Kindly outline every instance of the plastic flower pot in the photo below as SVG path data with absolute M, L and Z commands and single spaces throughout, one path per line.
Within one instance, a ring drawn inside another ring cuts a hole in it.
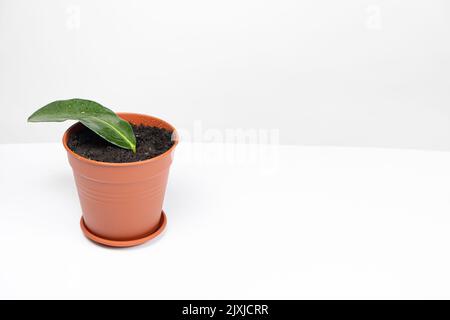
M 63 144 L 67 152 L 69 162 L 72 167 L 82 210 L 81 227 L 84 233 L 89 239 L 104 245 L 116 247 L 126 247 L 141 244 L 159 235 L 164 229 L 166 225 L 166 217 L 162 209 L 169 172 L 178 138 L 175 128 L 165 121 L 151 116 L 131 113 L 118 113 L 119 117 L 136 125 L 141 124 L 163 128 L 173 131 L 174 145 L 168 150 L 159 156 L 143 161 L 124 163 L 115 163 L 101 162 L 88 159 L 74 153 L 67 144 L 70 135 L 81 128 L 81 123 L 76 123 L 67 130 L 63 137 Z

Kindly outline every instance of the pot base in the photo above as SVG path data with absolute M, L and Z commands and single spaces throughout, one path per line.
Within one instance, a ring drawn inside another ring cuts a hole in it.
M 84 218 L 81 218 L 80 225 L 83 232 L 86 237 L 91 240 L 95 242 L 106 246 L 115 247 L 127 247 L 136 246 L 144 243 L 158 236 L 165 228 L 167 223 L 167 219 L 164 211 L 162 211 L 160 225 L 157 230 L 141 238 L 130 240 L 126 240 L 122 241 L 118 240 L 112 240 L 100 237 L 92 233 L 87 227 L 84 222 Z

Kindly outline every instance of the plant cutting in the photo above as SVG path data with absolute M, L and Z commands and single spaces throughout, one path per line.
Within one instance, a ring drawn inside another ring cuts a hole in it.
M 69 120 L 78 120 L 64 133 L 62 142 L 67 152 L 69 162 L 72 168 L 82 209 L 81 228 L 86 237 L 100 244 L 117 247 L 126 247 L 140 244 L 154 238 L 164 230 L 167 220 L 162 208 L 169 172 L 178 138 L 175 128 L 167 122 L 151 116 L 132 113 L 115 113 L 97 102 L 81 99 L 55 101 L 39 109 L 28 118 L 28 122 L 59 122 Z

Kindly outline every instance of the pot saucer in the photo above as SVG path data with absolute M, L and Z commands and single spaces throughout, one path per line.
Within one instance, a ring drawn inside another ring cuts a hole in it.
M 84 218 L 81 218 L 80 225 L 83 232 L 86 237 L 91 240 L 95 242 L 106 246 L 115 247 L 127 247 L 136 246 L 144 243 L 158 236 L 165 228 L 167 223 L 167 219 L 164 211 L 162 211 L 160 224 L 157 230 L 143 237 L 137 239 L 129 240 L 112 240 L 100 237 L 92 233 L 87 227 L 84 222 Z

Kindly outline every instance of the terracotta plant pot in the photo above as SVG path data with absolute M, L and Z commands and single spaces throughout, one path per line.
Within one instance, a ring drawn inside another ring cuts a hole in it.
M 74 153 L 67 144 L 70 135 L 81 128 L 81 124 L 77 123 L 70 127 L 63 136 L 63 144 L 67 152 L 69 162 L 72 168 L 82 209 L 81 227 L 85 235 L 91 240 L 109 246 L 124 247 L 137 245 L 145 242 L 159 235 L 166 226 L 166 217 L 162 209 L 169 172 L 178 138 L 174 127 L 164 121 L 157 118 L 145 115 L 129 113 L 117 113 L 121 118 L 137 125 L 142 124 L 164 128 L 174 132 L 174 145 L 166 152 L 154 158 L 138 162 L 122 163 L 109 163 L 90 160 Z

